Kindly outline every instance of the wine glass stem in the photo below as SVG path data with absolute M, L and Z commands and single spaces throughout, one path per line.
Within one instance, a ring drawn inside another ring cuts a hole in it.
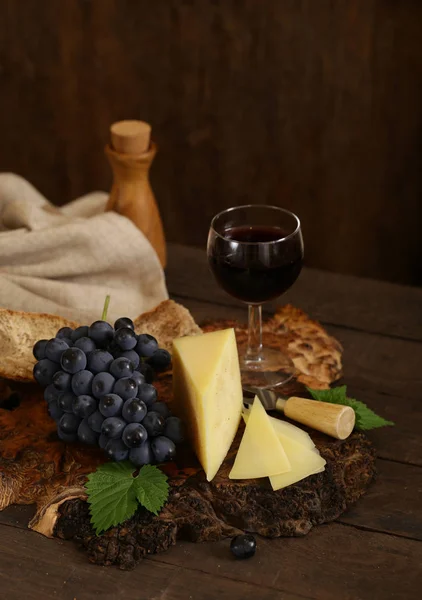
M 259 361 L 262 357 L 262 305 L 248 305 L 248 345 L 246 355 L 247 360 Z

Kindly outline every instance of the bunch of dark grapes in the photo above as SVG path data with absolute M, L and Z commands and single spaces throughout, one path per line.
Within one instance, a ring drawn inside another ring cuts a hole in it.
M 34 379 L 45 388 L 44 395 L 50 416 L 56 421 L 59 438 L 66 442 L 80 442 L 101 447 L 109 458 L 116 461 L 129 460 L 136 466 L 165 462 L 174 459 L 176 452 L 176 445 L 183 440 L 182 424 L 179 418 L 172 416 L 166 404 L 158 401 L 156 388 L 152 385 L 156 372 L 166 370 L 171 365 L 171 355 L 164 349 L 159 349 L 156 338 L 147 334 L 136 335 L 132 319 L 120 317 L 113 326 L 104 321 L 96 321 L 90 326 L 82 326 L 73 330 L 68 327 L 61 328 L 52 340 L 39 340 L 32 349 L 37 362 L 34 367 Z

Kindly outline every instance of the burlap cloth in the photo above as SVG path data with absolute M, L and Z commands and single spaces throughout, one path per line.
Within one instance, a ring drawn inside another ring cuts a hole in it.
M 101 317 L 105 296 L 111 294 L 108 320 L 112 321 L 120 316 L 135 317 L 168 298 L 163 271 L 155 251 L 140 230 L 129 220 L 113 212 L 104 212 L 108 194 L 101 192 L 94 192 L 57 209 L 30 184 L 18 175 L 0 173 L 0 306 L 9 309 L 57 314 L 87 324 Z

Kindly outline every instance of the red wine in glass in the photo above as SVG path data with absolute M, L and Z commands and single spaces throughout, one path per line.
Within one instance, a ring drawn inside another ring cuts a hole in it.
M 254 381 L 254 387 L 273 387 L 289 381 L 295 370 L 290 358 L 281 352 L 262 348 L 262 327 L 261 306 L 263 302 L 277 298 L 290 288 L 300 274 L 303 260 L 303 242 L 299 220 L 293 213 L 277 207 L 256 205 L 249 205 L 229 209 L 218 214 L 211 223 L 207 248 L 209 265 L 218 283 L 227 293 L 249 305 L 249 326 L 248 347 L 244 356 L 240 356 L 242 379 L 246 382 Z
M 215 240 L 214 247 L 209 257 L 209 263 L 216 279 L 220 285 L 226 292 L 240 300 L 251 304 L 262 303 L 276 298 L 288 290 L 298 277 L 302 268 L 303 250 L 300 240 L 296 237 L 290 238 L 284 244 L 276 243 L 269 249 L 265 244 L 269 242 L 276 242 L 288 236 L 288 232 L 277 226 L 235 226 L 224 230 L 224 237 L 228 242 L 222 239 Z M 250 243 L 248 245 L 234 246 L 230 241 Z

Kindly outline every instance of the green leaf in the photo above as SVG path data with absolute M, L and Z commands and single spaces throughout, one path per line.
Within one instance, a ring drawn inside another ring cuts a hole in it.
M 168 498 L 169 488 L 166 477 L 158 467 L 150 465 L 143 466 L 136 477 L 132 476 L 136 469 L 129 461 L 102 464 L 95 472 L 90 474 L 87 479 L 86 488 L 92 523 L 97 535 L 113 526 L 119 525 L 131 517 L 137 509 L 140 502 L 148 510 L 157 514 Z
M 347 387 L 345 385 L 324 390 L 314 390 L 308 387 L 307 389 L 314 399 L 319 401 L 350 406 L 355 410 L 356 420 L 355 429 L 363 431 L 381 427 L 394 425 L 393 421 L 389 421 L 378 415 L 364 404 L 364 403 L 355 399 L 347 397 Z
M 95 529 L 97 535 L 111 527 L 120 524 L 132 516 L 135 512 L 137 508 L 137 502 L 134 483 L 133 473 L 135 469 L 130 462 L 122 462 L 118 463 L 107 463 L 99 467 L 96 472 L 89 475 L 86 487 L 90 508 L 91 522 Z
M 135 481 L 136 496 L 141 504 L 151 512 L 157 515 L 167 499 L 169 491 L 169 486 L 167 482 L 167 478 L 163 472 L 156 467 L 151 465 L 146 465 L 141 468 L 138 476 Z

